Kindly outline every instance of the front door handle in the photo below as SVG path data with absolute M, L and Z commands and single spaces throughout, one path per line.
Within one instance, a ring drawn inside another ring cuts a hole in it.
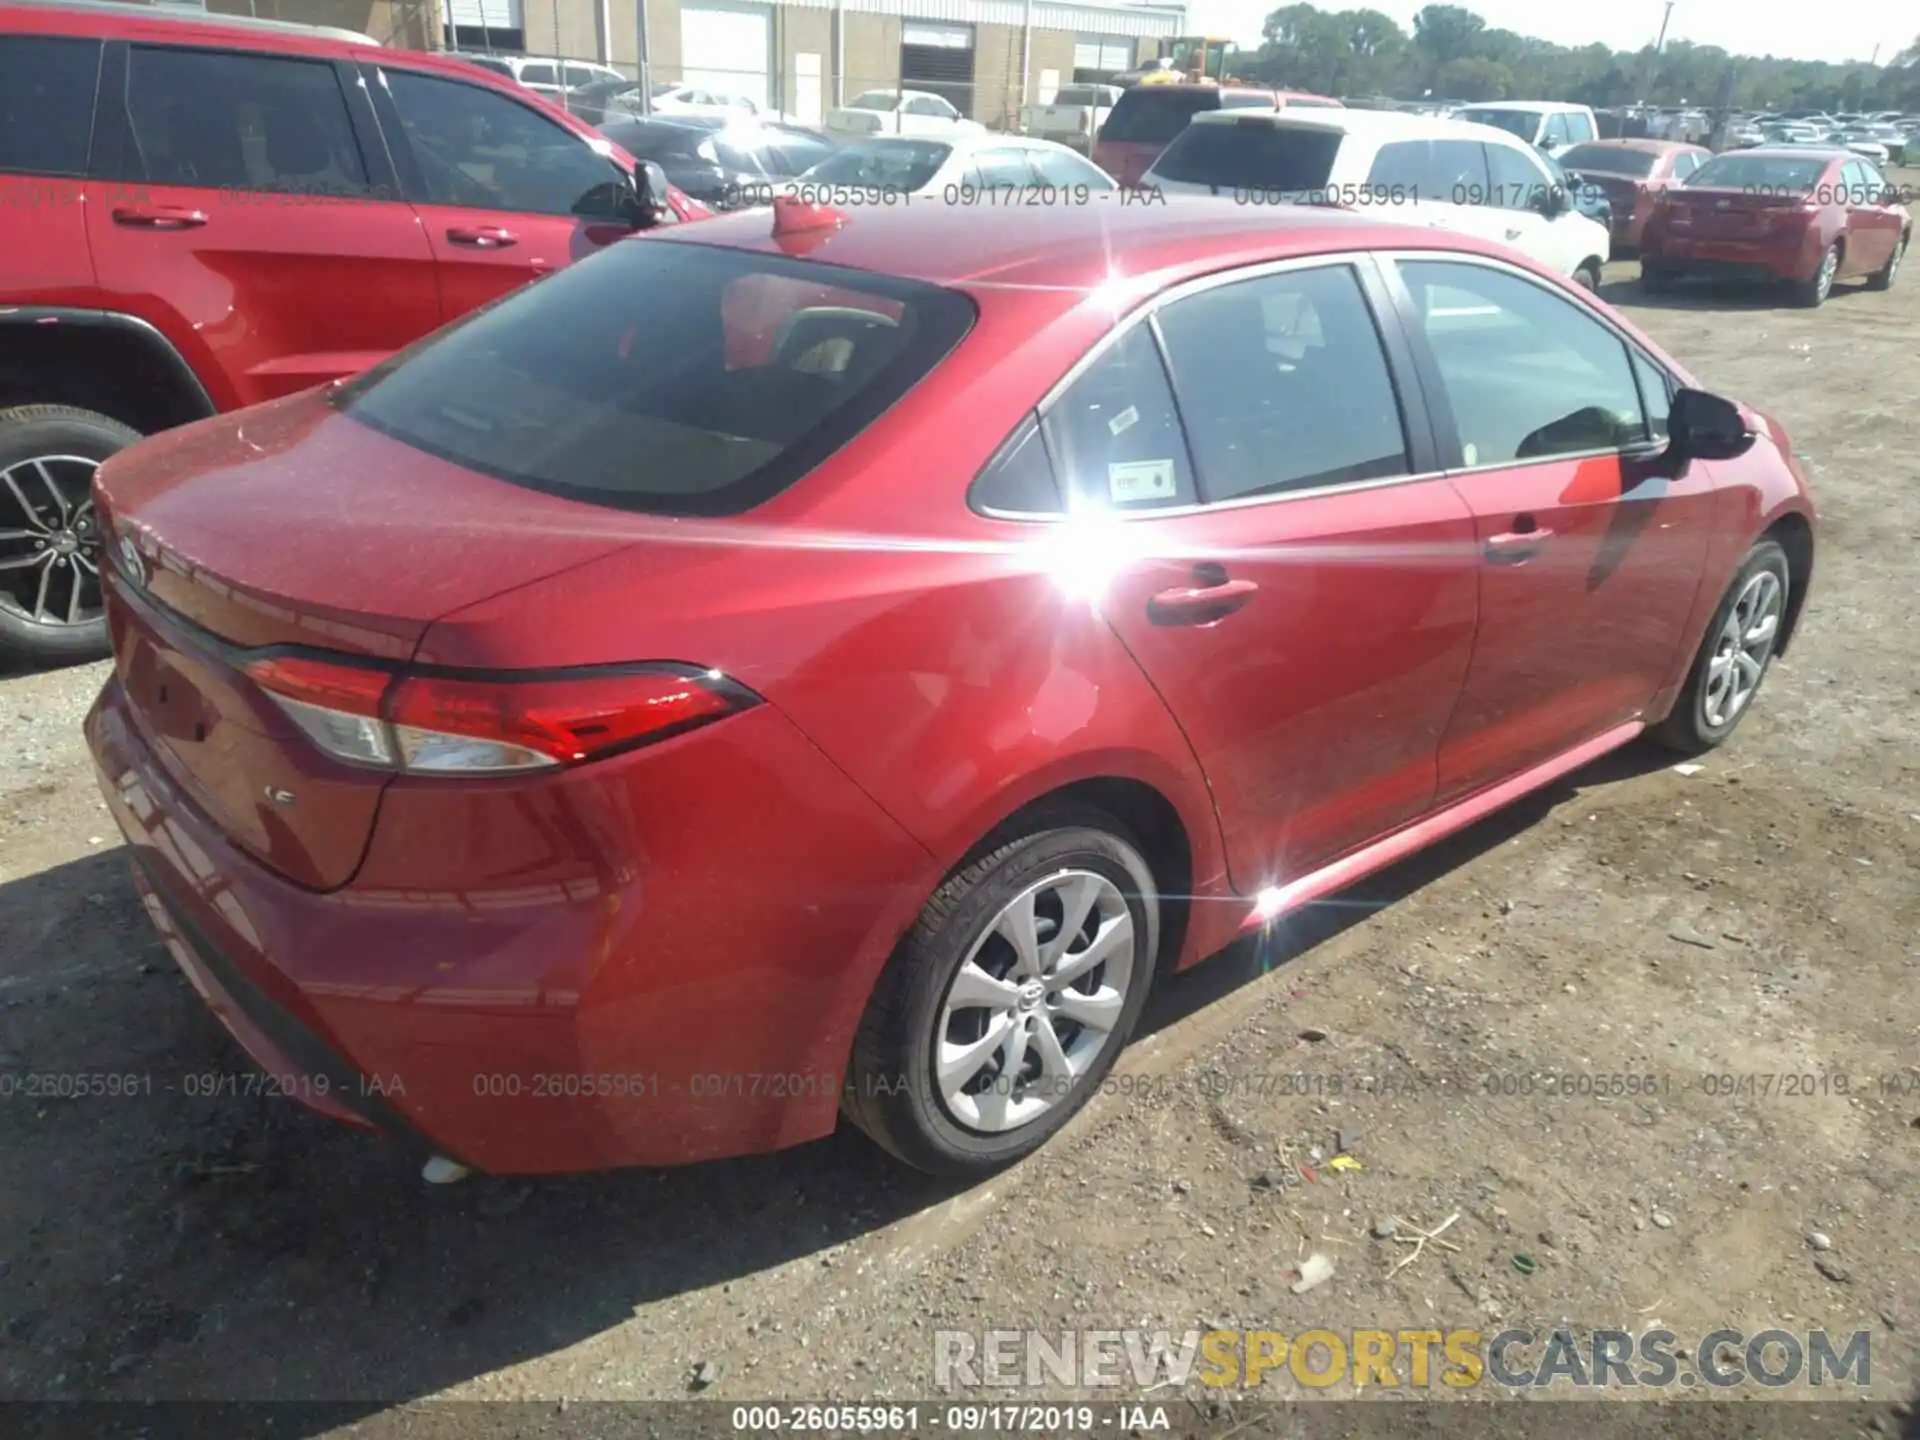
M 203 211 L 184 206 L 156 205 L 152 206 L 116 206 L 111 212 L 112 222 L 123 227 L 156 230 L 180 230 L 202 226 L 208 222 L 208 215 Z
M 1223 579 L 1213 583 L 1170 588 L 1154 595 L 1149 602 L 1149 618 L 1158 625 L 1203 625 L 1213 623 L 1241 609 L 1259 588 L 1255 581 Z
M 1549 528 L 1532 526 L 1490 536 L 1485 543 L 1485 554 L 1490 562 L 1500 564 L 1520 563 L 1533 558 L 1555 533 Z
M 481 227 L 455 227 L 447 230 L 446 237 L 451 243 L 473 248 L 488 249 L 505 248 L 517 243 L 517 235 L 503 227 L 485 226 Z

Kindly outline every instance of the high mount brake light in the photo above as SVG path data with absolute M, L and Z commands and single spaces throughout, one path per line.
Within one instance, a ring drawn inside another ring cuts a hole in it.
M 515 678 L 478 678 L 404 674 L 367 666 L 295 657 L 252 661 L 245 671 L 318 749 L 347 763 L 420 774 L 508 774 L 564 767 L 661 740 L 752 706 L 759 698 L 718 673 L 675 666 Z

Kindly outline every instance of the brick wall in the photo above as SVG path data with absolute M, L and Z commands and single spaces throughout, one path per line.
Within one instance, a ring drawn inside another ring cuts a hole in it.
M 898 88 L 900 83 L 901 22 L 897 17 L 860 13 L 845 13 L 845 55 L 846 69 L 845 92 L 847 100 L 863 90 L 879 88 Z M 830 105 L 832 93 L 832 60 L 830 54 L 825 63 L 829 78 L 827 88 Z

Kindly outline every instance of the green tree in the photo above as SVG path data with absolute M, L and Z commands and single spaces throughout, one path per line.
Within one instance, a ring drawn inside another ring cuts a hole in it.
M 1439 91 L 1444 97 L 1483 102 L 1506 98 L 1513 92 L 1514 77 L 1508 67 L 1496 61 L 1473 56 L 1465 56 L 1453 60 L 1441 67 L 1437 77 Z

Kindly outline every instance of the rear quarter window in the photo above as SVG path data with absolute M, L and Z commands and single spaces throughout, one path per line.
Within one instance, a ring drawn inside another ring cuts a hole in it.
M 83 176 L 88 163 L 95 96 L 102 46 L 98 41 L 74 38 L 0 35 L 0 172 L 62 176 Z
M 832 455 L 922 379 L 963 337 L 975 318 L 971 300 L 954 290 L 811 262 L 651 238 L 626 242 L 516 292 L 417 344 L 334 393 L 333 403 L 348 416 L 418 450 L 515 484 L 612 508 L 659 514 L 736 514 L 779 493 Z

